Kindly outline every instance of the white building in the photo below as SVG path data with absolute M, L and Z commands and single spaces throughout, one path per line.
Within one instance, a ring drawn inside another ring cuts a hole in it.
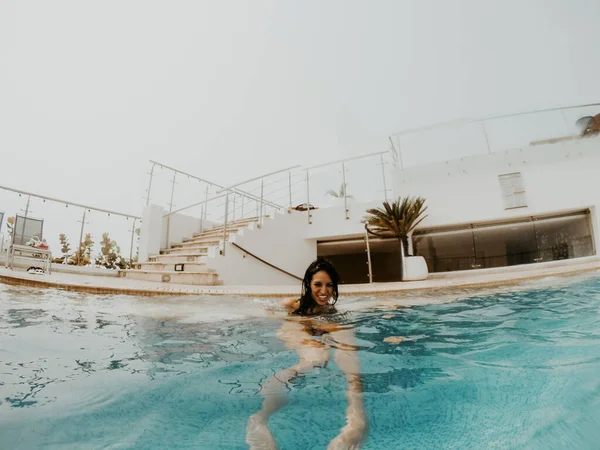
M 228 192 L 226 218 L 231 231 L 224 234 L 217 217 L 206 218 L 210 198 L 203 199 L 201 212 L 195 217 L 183 211 L 169 215 L 158 205 L 149 205 L 144 212 L 139 260 L 152 259 L 152 263 L 139 266 L 139 271 L 128 271 L 127 277 L 155 279 L 159 271 L 163 281 L 198 283 L 206 281 L 206 273 L 216 273 L 225 285 L 278 284 L 296 284 L 307 266 L 317 255 L 326 256 L 336 264 L 345 283 L 370 282 L 363 219 L 366 209 L 380 206 L 384 197 L 391 200 L 401 196 L 419 196 L 427 198 L 427 216 L 413 236 L 413 250 L 426 258 L 430 272 L 479 269 L 595 255 L 600 236 L 600 136 L 578 137 L 573 125 L 579 117 L 600 106 L 594 105 L 468 122 L 445 127 L 432 141 L 430 130 L 393 137 L 391 151 L 309 168 L 295 168 L 240 184 L 228 190 L 216 190 L 212 205 Z M 372 281 L 395 281 L 399 275 L 398 244 L 393 240 L 370 240 Z M 447 145 L 461 149 L 464 156 L 445 161 L 428 161 L 424 164 L 405 167 L 406 161 L 416 157 L 411 148 L 426 154 L 414 135 L 419 133 L 428 137 L 420 142 L 425 149 Z M 348 192 L 357 198 L 327 198 L 322 196 L 327 189 L 337 187 L 345 181 Z M 263 216 L 266 207 L 270 217 L 248 221 L 248 226 L 231 229 L 233 219 Z M 308 202 L 319 207 L 309 212 L 292 210 L 290 206 Z M 563 119 L 562 128 L 556 124 L 556 113 Z M 163 249 L 163 256 L 151 258 Z

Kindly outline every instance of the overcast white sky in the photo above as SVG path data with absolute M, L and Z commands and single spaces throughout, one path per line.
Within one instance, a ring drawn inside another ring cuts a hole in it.
M 92 1 L 0 0 L 0 184 L 132 213 L 140 213 L 150 158 L 225 184 L 294 164 L 312 165 L 342 157 L 388 149 L 387 137 L 394 132 L 433 122 L 600 101 L 600 2 L 596 0 L 518 0 L 356 1 L 352 0 L 302 1 L 168 1 L 146 0 Z

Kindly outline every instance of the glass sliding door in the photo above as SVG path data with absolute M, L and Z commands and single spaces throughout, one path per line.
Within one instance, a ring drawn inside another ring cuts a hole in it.
M 508 266 L 581 257 L 594 255 L 593 231 L 588 210 L 575 213 L 552 216 L 515 219 L 504 223 L 468 224 L 459 229 L 418 230 L 413 237 L 413 245 L 416 255 L 424 256 L 430 272 L 439 272 Z
M 507 266 L 532 263 L 537 261 L 539 257 L 534 229 L 532 221 L 520 222 L 500 225 L 478 226 L 474 226 L 475 248 L 477 264 L 477 268 L 486 268 Z
M 394 238 L 385 239 L 377 238 L 377 239 L 370 237 L 369 241 L 370 247 L 373 281 L 376 282 L 382 282 L 401 281 L 401 261 L 400 244 L 398 240 Z
M 590 256 L 594 254 L 591 225 L 588 214 L 580 214 L 578 215 L 536 220 L 535 225 L 536 234 L 540 255 L 541 261 L 549 261 L 574 258 L 586 256 Z
M 472 230 L 468 229 L 430 232 L 421 234 L 417 232 L 413 237 L 413 245 L 416 255 L 423 256 L 427 263 L 429 272 L 442 272 L 460 270 L 469 270 L 475 268 L 476 264 L 474 245 L 474 238 Z

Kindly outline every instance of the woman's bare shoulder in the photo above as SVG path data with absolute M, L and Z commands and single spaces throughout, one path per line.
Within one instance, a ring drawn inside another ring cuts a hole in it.
M 296 298 L 285 298 L 287 299 L 282 299 L 280 302 L 281 305 L 289 309 L 294 310 L 298 309 L 298 308 L 300 304 L 300 299 Z

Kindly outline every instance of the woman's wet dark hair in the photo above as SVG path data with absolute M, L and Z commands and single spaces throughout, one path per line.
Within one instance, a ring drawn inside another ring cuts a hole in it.
M 330 300 L 330 305 L 334 305 L 337 301 L 339 295 L 338 290 L 339 275 L 331 262 L 324 258 L 320 257 L 310 264 L 305 273 L 302 285 L 300 304 L 297 310 L 292 313 L 295 315 L 307 315 L 311 314 L 313 309 L 317 306 L 317 304 L 312 297 L 310 284 L 314 275 L 318 272 L 324 271 L 328 274 L 332 281 L 333 288 L 332 301 Z

